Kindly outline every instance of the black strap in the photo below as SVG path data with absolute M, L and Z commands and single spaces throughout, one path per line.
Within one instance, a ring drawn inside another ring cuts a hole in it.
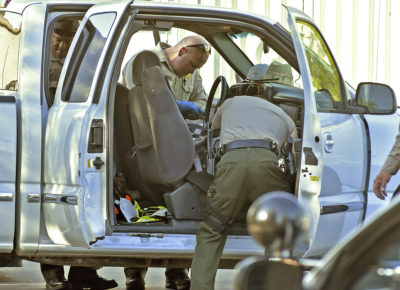
M 276 153 L 276 143 L 270 140 L 254 139 L 247 139 L 245 140 L 241 140 L 233 141 L 223 146 L 223 153 L 225 153 L 231 150 L 241 148 L 249 148 L 247 147 L 256 148 L 265 148 L 272 151 Z
M 234 219 L 232 219 L 220 213 L 218 210 L 208 203 L 206 196 L 206 194 L 200 194 L 199 197 L 202 204 L 202 217 L 203 221 L 215 231 L 221 234 L 227 234 L 230 229 L 233 223 Z
M 201 191 L 206 193 L 208 190 L 212 181 L 213 177 L 213 176 L 205 172 L 201 171 L 202 172 L 197 172 L 194 170 L 192 170 L 187 176 L 187 180 L 194 185 L 200 189 Z

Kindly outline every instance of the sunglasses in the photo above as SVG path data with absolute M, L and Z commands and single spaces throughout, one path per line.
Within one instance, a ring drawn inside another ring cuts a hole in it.
M 211 45 L 209 44 L 195 44 L 191 45 L 187 45 L 186 47 L 195 47 L 202 48 L 203 52 L 210 54 L 211 54 Z

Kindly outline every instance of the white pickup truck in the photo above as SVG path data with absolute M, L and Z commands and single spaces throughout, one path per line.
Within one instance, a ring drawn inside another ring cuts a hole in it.
M 263 94 L 290 114 L 297 125 L 300 139 L 296 143 L 298 159 L 295 196 L 307 206 L 312 217 L 309 238 L 296 252 L 307 257 L 321 256 L 383 203 L 372 194 L 372 181 L 380 169 L 395 139 L 399 121 L 394 94 L 390 88 L 379 84 L 363 84 L 357 93 L 345 83 L 332 54 L 322 35 L 309 17 L 296 9 L 286 8 L 288 20 L 280 24 L 259 15 L 221 8 L 123 0 L 93 5 L 98 1 L 34 1 L 2 0 L 0 11 L 0 142 L 0 251 L 3 265 L 12 265 L 18 259 L 57 264 L 83 265 L 189 267 L 195 245 L 195 233 L 201 210 L 198 198 L 207 186 L 207 158 L 217 137 L 207 135 L 211 117 L 197 130 L 189 130 L 176 105 L 164 96 L 163 78 L 148 66 L 145 54 L 141 66 L 133 68 L 137 77 L 142 80 L 143 94 L 139 99 L 135 90 L 129 90 L 118 83 L 124 62 L 135 52 L 154 48 L 154 44 L 143 40 L 166 41 L 173 35 L 195 33 L 203 36 L 214 47 L 209 62 L 222 67 L 227 83 L 222 80 L 221 98 L 227 90 L 232 94 L 243 92 L 250 85 L 245 76 L 254 64 L 278 62 L 291 68 L 291 82 L 280 82 L 279 77 L 257 83 L 258 93 Z M 115 194 L 114 177 L 123 174 L 130 189 L 140 191 L 144 204 L 163 206 L 168 210 L 163 222 L 139 223 L 118 218 L 114 210 Z M 53 106 L 49 106 L 49 67 L 51 35 L 55 21 L 69 17 L 83 17 L 61 72 Z M 247 233 L 244 220 L 238 219 L 232 227 L 225 248 L 220 268 L 231 268 L 239 259 L 264 252 Z M 394 177 L 388 187 L 389 193 L 394 191 L 399 179 Z M 211 93 L 209 104 L 214 100 Z

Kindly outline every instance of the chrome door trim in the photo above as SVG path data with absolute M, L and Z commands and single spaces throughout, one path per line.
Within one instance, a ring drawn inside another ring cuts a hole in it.
M 13 201 L 13 195 L 14 197 L 13 193 L 0 193 L 0 201 Z
M 46 193 L 48 194 L 44 194 L 43 202 L 48 203 L 64 204 L 73 205 L 78 205 L 78 197 L 75 195 L 66 195 L 54 194 Z
M 365 207 L 365 203 L 360 201 L 359 202 L 339 203 L 325 203 L 321 202 L 321 213 L 319 214 L 323 215 L 341 212 L 345 212 L 358 211 L 363 210 Z

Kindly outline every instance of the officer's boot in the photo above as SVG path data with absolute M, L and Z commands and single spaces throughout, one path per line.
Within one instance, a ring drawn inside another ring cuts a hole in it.
M 108 280 L 98 275 L 96 270 L 92 268 L 88 267 L 71 266 L 68 276 L 68 279 L 72 286 L 74 290 L 84 289 L 88 288 L 92 290 L 101 290 L 114 288 L 118 286 L 117 282 L 114 280 Z
M 139 268 L 129 267 L 131 268 L 125 267 L 124 270 L 126 278 L 126 290 L 144 290 L 145 288 L 145 277 L 147 270 L 147 268 Z
M 40 264 L 42 274 L 46 282 L 46 289 L 49 290 L 72 290 L 72 288 L 69 282 L 65 279 L 64 274 L 64 270 L 62 265 L 61 265 Z
M 177 268 L 167 268 L 165 272 L 166 282 L 166 288 L 172 289 L 183 290 L 189 290 L 191 285 L 190 280 L 188 275 L 188 271 L 187 269 Z

